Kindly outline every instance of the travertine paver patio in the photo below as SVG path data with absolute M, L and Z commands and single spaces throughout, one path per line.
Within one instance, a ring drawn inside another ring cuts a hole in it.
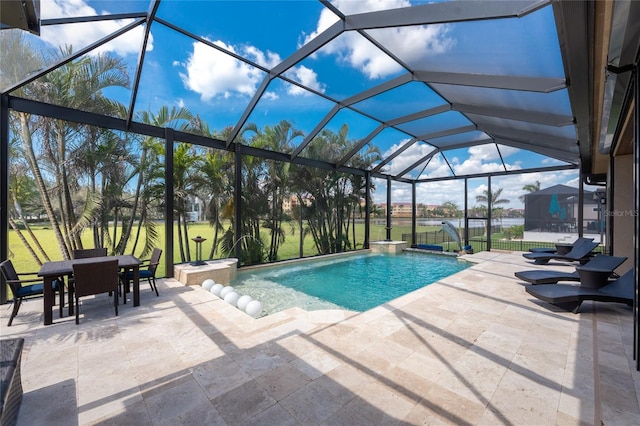
M 2 306 L 2 337 L 19 336 L 26 338 L 22 367 L 24 395 L 18 425 L 69 425 L 104 424 L 133 425 L 220 424 L 303 425 L 324 424 L 511 424 L 515 425 L 572 424 L 640 424 L 639 394 L 640 376 L 632 359 L 633 317 L 631 309 L 619 304 L 585 303 L 580 314 L 566 313 L 529 297 L 512 273 L 533 267 L 518 253 L 483 252 L 472 256 L 477 265 L 363 314 L 344 311 L 305 312 L 297 308 L 255 320 L 199 287 L 185 287 L 170 279 L 160 281 L 158 298 L 144 285 L 139 308 L 120 305 L 120 316 L 114 318 L 107 295 L 83 301 L 81 324 L 76 326 L 72 318 L 58 319 L 56 310 L 53 326 L 42 327 L 42 299 L 26 301 L 12 327 L 5 327 L 11 306 Z M 546 268 L 571 268 L 560 263 Z

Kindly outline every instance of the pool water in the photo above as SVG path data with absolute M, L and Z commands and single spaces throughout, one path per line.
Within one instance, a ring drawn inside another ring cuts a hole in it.
M 472 264 L 453 257 L 415 253 L 405 253 L 396 255 L 378 254 L 353 255 L 337 258 L 240 271 L 231 284 L 240 295 L 249 295 L 254 299 L 262 302 L 265 316 L 270 314 L 296 306 L 309 311 L 323 309 L 344 309 L 362 312 L 377 306 L 467 268 Z

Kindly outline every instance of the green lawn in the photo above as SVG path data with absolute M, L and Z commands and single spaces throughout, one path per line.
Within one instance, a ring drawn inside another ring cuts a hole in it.
M 9 230 L 9 256 L 18 272 L 37 271 L 39 266 L 14 231 Z M 53 231 L 46 225 L 30 225 L 33 233 L 51 260 L 61 260 L 62 256 L 58 247 Z M 283 226 L 286 231 L 285 241 L 279 251 L 279 260 L 295 258 L 299 257 L 299 231 L 297 222 L 292 222 Z M 214 230 L 206 222 L 189 224 L 188 232 L 191 239 L 199 235 L 207 240 L 202 245 L 203 258 L 208 258 L 213 242 Z M 386 236 L 385 226 L 381 224 L 371 224 L 370 241 L 384 240 Z M 393 240 L 401 240 L 403 233 L 411 233 L 411 225 L 394 225 L 391 234 Z M 311 236 L 307 236 L 304 241 L 304 256 L 316 255 L 317 251 Z M 364 224 L 356 224 L 357 249 L 361 249 L 364 238 Z M 93 248 L 93 241 L 91 233 L 87 230 L 82 234 L 83 247 L 88 248 Z M 166 237 L 164 227 L 159 225 L 158 230 L 159 239 L 157 246 L 163 248 Z M 174 238 L 174 263 L 181 262 L 177 238 Z M 433 231 L 439 230 L 440 226 L 418 226 L 418 232 Z M 269 243 L 269 231 L 265 229 L 262 233 L 262 239 L 265 245 Z M 193 261 L 195 258 L 195 243 L 190 241 L 189 249 Z M 158 276 L 165 276 L 164 264 L 162 261 L 158 271 Z M 228 255 L 218 251 L 214 258 L 228 257 Z M 22 233 L 33 246 L 33 242 L 29 237 L 26 232 Z M 140 246 L 135 254 L 140 256 Z M 45 257 L 39 256 L 43 262 Z M 178 230 L 173 230 L 175 236 Z M 132 245 L 127 251 L 131 251 Z

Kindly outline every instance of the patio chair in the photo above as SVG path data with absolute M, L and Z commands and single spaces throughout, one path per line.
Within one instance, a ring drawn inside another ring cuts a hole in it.
M 584 242 L 589 242 L 593 241 L 593 238 L 588 238 L 580 237 L 570 244 L 556 244 L 554 248 L 541 247 L 535 248 L 530 248 L 528 252 L 539 253 L 546 253 L 565 254 L 569 252 L 575 245 L 578 245 Z
M 94 248 L 92 249 L 77 249 L 73 251 L 73 259 L 80 259 L 96 257 L 102 257 L 107 256 L 107 248 Z
M 577 270 L 571 272 L 567 271 L 547 270 L 537 269 L 539 270 L 529 270 L 516 272 L 515 276 L 520 279 L 533 285 L 546 284 L 554 284 L 560 281 L 580 281 L 580 276 Z M 628 258 L 624 257 L 620 257 L 604 255 L 597 255 L 582 266 L 595 271 L 612 275 L 615 269 L 623 263 Z
M 530 260 L 534 260 L 536 264 L 547 264 L 551 260 L 578 261 L 582 263 L 586 263 L 590 259 L 592 251 L 600 244 L 596 242 L 584 242 L 574 246 L 568 253 L 564 255 L 549 253 L 524 253 L 523 256 Z
M 605 285 L 599 288 L 587 287 L 581 285 L 563 284 L 551 284 L 525 287 L 526 292 L 539 299 L 546 302 L 560 307 L 577 314 L 583 301 L 588 300 L 607 302 L 624 303 L 629 306 L 633 306 L 635 289 L 634 280 L 634 269 L 632 268 L 623 275 L 612 281 L 604 281 Z
M 156 295 L 159 296 L 159 293 L 157 288 L 155 276 L 157 268 L 159 264 L 160 258 L 162 254 L 162 249 L 154 248 L 150 259 L 143 260 L 140 266 L 142 267 L 146 266 L 148 268 L 139 270 L 139 275 L 140 279 L 146 278 L 150 285 L 152 290 L 155 291 Z M 133 271 L 128 271 L 120 277 L 126 290 L 126 284 L 133 279 Z M 125 298 L 125 304 L 126 302 L 126 296 Z
M 97 257 L 102 257 L 107 256 L 107 249 L 100 247 L 99 248 L 85 249 L 77 249 L 73 250 L 73 259 L 83 259 Z M 67 282 L 69 302 L 72 306 L 74 297 L 74 280 L 72 275 L 67 276 Z M 73 306 L 70 311 L 73 312 Z
M 117 259 L 111 260 L 102 260 L 89 263 L 77 264 L 73 264 L 73 271 L 75 284 L 76 324 L 79 324 L 79 313 L 80 309 L 79 302 L 79 298 L 90 295 L 94 295 L 113 292 L 114 300 L 115 315 L 118 316 L 118 298 L 119 268 Z
M 11 260 L 8 259 L 0 263 L 0 269 L 3 276 L 9 286 L 13 295 L 13 300 L 14 306 L 8 322 L 8 326 L 12 325 L 13 320 L 17 314 L 21 305 L 23 298 L 28 297 L 42 295 L 44 294 L 44 285 L 41 278 L 35 278 L 21 279 L 20 276 L 37 276 L 36 272 L 25 273 L 17 274 Z M 60 317 L 63 317 L 64 293 L 64 285 L 58 280 L 54 280 L 52 284 L 54 292 L 58 291 L 60 299 Z

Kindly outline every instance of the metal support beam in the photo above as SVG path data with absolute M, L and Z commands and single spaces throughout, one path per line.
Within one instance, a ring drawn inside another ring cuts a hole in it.
M 364 100 L 380 94 L 395 88 L 412 81 L 413 77 L 410 73 L 406 73 L 383 83 L 377 86 L 373 87 L 343 100 L 341 103 L 344 106 L 349 106 Z
M 24 86 L 46 74 L 63 66 L 105 44 L 134 28 L 144 22 L 144 19 L 139 19 L 125 26 L 94 43 L 91 44 L 75 52 L 71 55 L 58 61 L 35 73 L 30 74 L 23 79 L 9 87 L 4 89 L 3 93 L 10 93 Z
M 454 2 L 435 3 L 399 8 L 349 15 L 345 18 L 347 30 L 360 30 L 445 23 L 462 22 L 504 18 L 514 18 L 521 17 L 538 9 L 548 4 L 550 0 L 541 1 L 533 0 L 526 2 L 509 2 L 491 0 L 485 1 L 468 2 L 462 8 Z
M 610 152 L 609 159 L 609 170 L 607 174 L 606 191 L 606 205 L 605 207 L 607 211 L 611 212 L 616 210 L 616 203 L 614 191 L 615 185 L 615 181 L 616 165 L 614 159 L 613 152 Z M 615 223 L 614 216 L 606 213 L 604 216 L 606 235 L 606 240 L 605 253 L 611 255 L 615 255 L 614 250 L 614 241 L 615 237 L 614 232 Z
M 564 165 L 560 166 L 540 167 L 522 170 L 518 169 L 516 170 L 502 171 L 498 172 L 498 171 L 482 173 L 477 173 L 464 175 L 448 176 L 435 178 L 421 179 L 415 180 L 419 183 L 423 183 L 445 181 L 454 179 L 477 178 L 484 178 L 490 176 L 500 176 L 515 175 L 542 172 L 554 172 L 564 170 L 573 170 L 579 167 L 575 165 Z
M 464 221 L 465 225 L 464 232 L 463 240 L 464 238 L 465 246 L 469 244 L 469 240 L 468 217 L 468 178 L 465 178 L 464 181 Z
M 235 144 L 235 173 L 234 196 L 234 218 L 235 222 L 234 226 L 235 256 L 238 260 L 238 266 L 240 263 L 242 248 L 242 244 L 238 242 L 242 235 L 242 144 Z
M 491 251 L 491 240 L 492 218 L 492 205 L 491 201 L 493 196 L 492 192 L 491 183 L 491 176 L 488 176 L 487 205 L 488 203 L 487 210 L 487 251 Z
M 435 155 L 441 151 L 437 148 L 432 151 L 409 166 L 395 176 L 400 177 L 406 174 L 431 158 Z
M 293 152 L 291 155 L 291 159 L 295 159 L 300 153 L 313 139 L 332 118 L 341 110 L 341 106 L 336 103 L 331 110 L 316 126 L 305 138 L 300 144 Z
M 571 116 L 555 114 L 537 111 L 532 111 L 494 107 L 482 106 L 456 103 L 451 106 L 452 110 L 467 114 L 472 114 L 493 117 L 497 117 L 506 119 L 557 127 L 562 127 L 575 124 L 575 119 Z
M 365 227 L 363 247 L 365 249 L 370 249 L 370 236 L 371 228 L 370 224 L 371 218 L 371 204 L 372 206 L 371 198 L 371 173 L 367 171 L 365 174 Z
M 368 135 L 364 138 L 359 141 L 341 160 L 336 163 L 336 167 L 340 167 L 347 163 L 354 155 L 368 143 L 377 135 L 384 130 L 385 126 L 381 124 Z
M 640 293 L 639 283 L 640 275 L 640 235 L 640 196 L 637 191 L 640 186 L 640 80 L 640 66 L 637 61 L 634 66 L 633 76 L 634 82 L 634 94 L 635 104 L 633 118 L 634 128 L 633 171 L 634 204 L 635 212 L 633 246 L 634 254 L 634 274 L 635 286 L 634 319 L 634 357 L 636 361 L 636 370 L 640 371 L 640 317 L 639 313 Z
M 579 180 L 578 203 L 578 236 L 581 238 L 584 234 L 584 177 L 581 169 L 580 168 Z
M 442 105 L 425 110 L 420 111 L 402 116 L 388 121 L 385 123 L 389 126 L 396 126 L 400 124 L 417 120 L 439 114 L 446 112 L 453 110 L 452 109 L 450 104 L 447 103 Z
M 8 217 L 9 201 L 9 119 L 8 96 L 3 94 L 0 98 L 0 261 L 8 258 Z M 6 303 L 8 298 L 7 285 L 3 277 L 0 277 L 0 304 Z
M 174 263 L 173 265 L 174 253 L 174 249 L 173 245 L 174 239 L 174 173 L 173 169 L 174 137 L 174 130 L 171 128 L 166 128 L 165 131 L 165 217 L 165 232 L 166 236 L 165 241 L 165 273 L 167 277 L 173 277 Z
M 446 84 L 464 86 L 490 88 L 532 92 L 549 93 L 566 88 L 566 80 L 562 78 L 531 77 L 502 75 L 474 74 L 431 71 L 417 71 L 414 73 L 416 80 L 422 81 L 428 84 Z
M 41 27 L 46 26 L 59 25 L 77 23 L 83 23 L 92 22 L 120 20 L 140 18 L 147 18 L 147 12 L 132 12 L 130 13 L 126 13 L 91 16 L 86 16 L 44 19 L 41 19 L 40 23 Z
M 229 135 L 227 141 L 227 147 L 229 147 L 239 133 L 251 114 L 272 80 L 272 76 L 266 76 L 254 94 L 251 100 L 233 129 Z
M 386 241 L 391 241 L 391 231 L 392 227 L 391 220 L 392 222 L 391 213 L 392 208 L 391 203 L 391 176 L 387 176 L 387 203 L 386 226 Z
M 411 247 L 417 247 L 416 241 L 417 219 L 416 221 L 417 211 L 417 199 L 416 184 L 414 181 L 412 184 L 412 223 L 411 221 L 412 229 L 411 236 L 412 240 Z
M 158 8 L 160 4 L 160 0 L 153 0 L 150 4 L 143 35 L 143 39 L 140 47 L 134 80 L 132 86 L 131 95 L 127 119 L 127 128 L 133 120 L 135 105 L 137 97 L 144 60 L 146 53 L 149 37 L 151 30 L 151 25 L 156 14 Z
M 381 161 L 372 171 L 374 173 L 378 172 L 387 164 L 415 143 L 418 139 L 413 138 L 394 151 L 394 152 Z
M 344 23 L 341 21 L 337 21 L 314 38 L 297 50 L 291 55 L 285 59 L 279 64 L 273 68 L 271 73 L 274 77 L 283 73 L 330 42 L 344 31 Z

